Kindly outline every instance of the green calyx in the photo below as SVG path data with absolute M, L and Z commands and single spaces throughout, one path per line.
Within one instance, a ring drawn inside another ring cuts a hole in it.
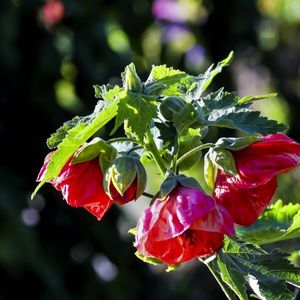
M 216 179 L 218 170 L 212 161 L 210 157 L 210 153 L 208 151 L 204 157 L 204 178 L 208 186 L 211 190 L 214 190 L 215 184 Z
M 200 188 L 200 186 L 196 179 L 192 177 L 188 177 L 182 174 L 181 175 L 169 176 L 162 184 L 160 188 L 159 196 L 161 199 L 165 199 L 178 185 L 185 187 L 196 188 Z
M 211 147 L 207 154 L 209 155 L 209 158 L 215 167 L 221 170 L 230 175 L 234 176 L 238 174 L 236 167 L 234 158 L 232 153 L 228 150 L 227 149 L 220 146 Z
M 137 158 L 129 156 L 122 156 L 113 160 L 108 167 L 104 175 L 103 184 L 105 192 L 110 196 L 110 188 L 111 182 L 119 194 L 123 196 L 126 190 L 133 184 L 135 180 L 137 181 L 136 192 L 136 198 L 142 195 L 144 191 L 146 186 L 147 178 L 146 172 L 141 162 Z
M 261 137 L 252 135 L 250 136 L 242 137 L 238 138 L 228 137 L 224 138 L 220 138 L 216 143 L 216 145 L 221 146 L 227 149 L 234 151 L 238 151 L 243 149 L 247 147 L 251 144 L 256 142 L 260 140 L 260 138 Z
M 128 91 L 135 92 L 141 92 L 142 90 L 142 84 L 141 80 L 136 71 L 135 67 L 136 66 L 132 63 L 125 67 L 125 71 L 121 74 L 123 82 L 123 88 Z
M 102 171 L 106 170 L 107 162 L 108 164 L 111 160 L 115 158 L 117 154 L 117 150 L 112 146 L 105 141 L 99 138 L 94 138 L 91 142 L 83 144 L 75 153 L 72 160 L 72 164 L 80 163 L 91 160 L 99 156 L 99 159 Z

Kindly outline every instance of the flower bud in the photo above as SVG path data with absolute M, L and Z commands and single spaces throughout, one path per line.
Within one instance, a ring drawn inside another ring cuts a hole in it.
M 144 94 L 149 95 L 160 96 L 162 92 L 166 89 L 167 86 L 164 84 L 160 82 L 149 82 L 151 83 L 146 83 L 144 87 Z
M 112 161 L 105 173 L 103 184 L 105 191 L 110 198 L 114 201 L 121 205 L 136 199 L 141 196 L 145 189 L 146 185 L 146 172 L 143 166 L 140 161 L 136 158 L 128 156 L 123 156 L 117 158 Z
M 141 92 L 142 90 L 142 85 L 141 80 L 137 74 L 136 72 L 135 65 L 132 63 L 127 66 L 126 66 L 125 70 L 122 74 L 123 84 L 124 89 L 128 91 L 135 92 Z
M 178 97 L 171 96 L 169 97 L 165 97 L 163 101 L 160 106 L 160 112 L 165 119 L 169 121 L 172 121 L 174 112 L 175 113 L 179 113 L 183 111 L 186 107 L 186 103 L 182 98 Z

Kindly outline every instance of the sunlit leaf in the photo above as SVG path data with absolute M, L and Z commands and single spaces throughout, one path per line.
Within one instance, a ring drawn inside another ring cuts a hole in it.
M 263 244 L 294 238 L 300 238 L 300 204 L 294 204 L 290 203 L 284 206 L 282 200 L 278 200 L 275 204 L 271 205 L 260 217 L 253 225 L 249 227 L 239 226 L 236 227 L 236 231 L 239 236 L 244 240 L 257 244 Z

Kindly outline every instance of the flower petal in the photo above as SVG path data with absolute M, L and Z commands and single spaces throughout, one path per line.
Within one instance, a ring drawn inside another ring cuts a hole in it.
M 285 135 L 281 134 L 275 134 L 264 137 L 263 142 L 257 142 L 250 145 L 246 148 L 240 151 L 233 152 L 239 176 L 231 177 L 231 182 L 242 187 L 254 188 L 255 187 L 267 183 L 270 179 L 279 174 L 284 173 L 297 166 L 300 164 L 300 145 Z
M 154 241 L 150 239 L 146 239 L 136 244 L 138 252 L 145 256 L 154 257 L 168 264 L 176 264 L 184 262 L 196 257 L 206 256 L 211 254 L 218 250 L 222 246 L 223 242 L 224 235 L 222 233 L 201 231 L 195 230 L 187 230 L 181 235 L 171 239 L 160 241 Z
M 224 172 L 219 172 L 216 183 L 213 197 L 215 198 L 217 202 L 224 206 L 231 215 L 235 223 L 246 226 L 250 226 L 258 217 L 264 210 L 268 205 L 272 198 L 276 190 L 277 185 L 276 181 L 276 177 L 272 178 L 269 182 L 266 183 L 253 188 L 243 188 L 230 182 L 231 177 L 227 176 Z
M 86 205 L 96 205 L 99 207 L 106 207 L 112 200 L 108 197 L 104 191 L 102 186 L 103 176 L 97 158 L 92 160 L 76 164 L 66 164 L 57 178 L 53 181 L 53 185 L 59 190 L 61 191 L 68 204 L 71 206 L 78 207 Z
M 193 223 L 190 227 L 190 229 L 197 230 L 202 230 L 210 232 L 217 232 L 226 234 L 231 235 L 233 235 L 235 231 L 234 228 L 234 223 L 232 217 L 229 213 L 224 207 L 220 205 L 215 205 L 217 206 L 206 215 L 201 218 L 200 218 Z
M 162 240 L 166 240 L 179 235 L 188 229 L 194 221 L 201 217 L 206 215 L 209 211 L 213 209 L 215 205 L 213 199 L 197 188 L 189 188 L 178 186 L 168 196 L 165 200 L 157 200 L 160 201 L 164 201 L 164 205 L 161 209 L 158 217 L 155 223 L 153 221 L 150 229 L 152 235 L 157 241 Z
M 108 202 L 103 201 L 103 203 L 101 203 L 93 205 L 94 204 L 88 205 L 84 205 L 83 207 L 92 214 L 97 217 L 98 221 L 100 221 L 104 215 L 106 213 L 113 203 L 112 201 L 106 201 Z

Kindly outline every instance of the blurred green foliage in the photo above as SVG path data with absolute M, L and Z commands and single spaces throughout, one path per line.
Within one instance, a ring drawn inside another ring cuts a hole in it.
M 136 64 L 138 73 L 145 77 L 153 64 L 165 64 L 196 74 L 206 69 L 208 65 L 225 58 L 232 49 L 236 52 L 233 64 L 216 78 L 213 88 L 224 86 L 228 90 L 236 90 L 239 96 L 279 92 L 278 100 L 257 101 L 258 108 L 267 115 L 290 124 L 289 136 L 300 142 L 300 127 L 297 119 L 300 114 L 300 5 L 298 0 L 216 1 L 180 0 L 176 1 L 120 0 L 107 1 L 95 0 L 64 0 L 65 11 L 62 19 L 55 24 L 46 24 L 42 13 L 43 1 L 3 0 L 0 4 L 0 148 L 0 300 L 17 299 L 18 295 L 32 300 L 63 299 L 114 299 L 119 300 L 132 299 L 224 299 L 222 293 L 205 268 L 195 261 L 171 273 L 144 264 L 134 257 L 133 238 L 126 233 L 135 223 L 138 214 L 129 208 L 118 210 L 114 206 L 100 223 L 85 211 L 68 207 L 57 192 L 50 186 L 45 186 L 33 202 L 28 199 L 34 188 L 36 176 L 47 152 L 45 139 L 65 121 L 72 118 L 76 114 L 83 115 L 91 113 L 96 102 L 93 92 L 92 84 L 119 83 L 119 73 L 132 61 Z M 296 169 L 290 173 L 280 176 L 277 196 L 287 201 L 300 202 L 300 170 Z M 209 132 L 208 138 L 214 140 L 223 135 L 227 136 L 240 134 L 229 130 Z M 112 123 L 100 133 L 105 137 L 112 128 Z M 193 173 L 203 183 L 200 173 L 193 167 Z M 142 199 L 140 205 L 139 210 L 149 203 Z M 293 245 L 294 250 L 300 248 L 297 240 Z

